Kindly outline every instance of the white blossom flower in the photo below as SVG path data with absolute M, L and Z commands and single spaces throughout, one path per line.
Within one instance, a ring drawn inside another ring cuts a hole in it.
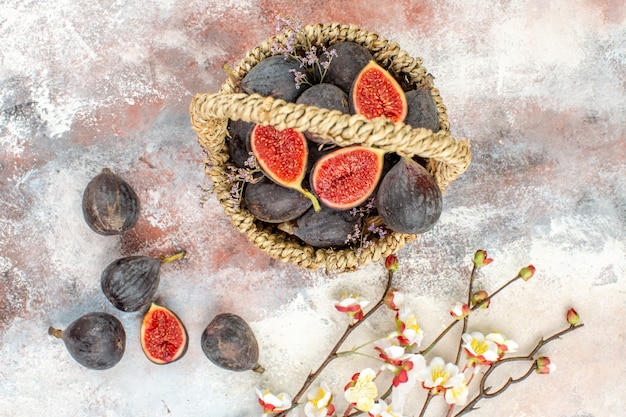
M 506 339 L 505 336 L 498 332 L 492 332 L 485 336 L 485 340 L 494 342 L 498 345 L 498 349 L 499 357 L 501 358 L 507 353 L 512 353 L 516 352 L 519 346 L 516 342 L 510 339 Z
M 259 389 L 255 389 L 257 394 L 259 403 L 263 409 L 264 413 L 264 416 L 271 413 L 277 413 L 291 408 L 292 404 L 291 397 L 285 393 L 281 393 L 277 395 L 272 394 L 268 389 L 261 391 Z
M 375 403 L 374 401 L 378 395 L 378 390 L 374 380 L 378 374 L 371 368 L 367 368 L 353 376 L 351 382 L 346 387 L 344 394 L 345 399 L 356 407 L 358 410 L 366 412 L 371 410 Z
M 332 402 L 332 394 L 327 384 L 322 381 L 318 386 L 308 391 L 307 396 L 308 400 L 304 408 L 305 415 L 308 417 L 326 417 L 334 414 L 335 408 Z
M 388 405 L 384 400 L 380 399 L 375 404 L 369 412 L 370 417 L 403 417 L 401 413 L 396 411 L 392 405 Z
M 461 405 L 462 406 L 466 404 L 468 399 L 469 389 L 467 384 L 464 379 L 463 382 L 456 386 L 446 389 L 444 396 L 446 402 L 449 404 Z
M 496 361 L 500 358 L 498 344 L 491 340 L 486 340 L 484 335 L 479 332 L 473 332 L 471 333 L 465 333 L 462 335 L 463 347 L 472 362 L 488 365 Z
M 447 363 L 440 357 L 434 357 L 426 368 L 417 373 L 417 379 L 422 382 L 422 386 L 427 389 L 434 389 L 437 393 L 441 389 L 446 389 L 455 387 L 462 384 L 464 380 L 464 374 L 459 372 L 458 366 L 452 363 Z

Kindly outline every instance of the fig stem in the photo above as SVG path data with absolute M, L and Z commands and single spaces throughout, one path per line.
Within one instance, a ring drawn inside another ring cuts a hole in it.
M 63 332 L 62 330 L 54 328 L 55 327 L 50 326 L 48 330 L 48 334 L 57 338 L 62 338 Z
M 265 371 L 264 367 L 259 364 L 258 364 L 251 370 L 254 372 L 261 374 Z
M 320 204 L 317 198 L 310 192 L 304 189 L 300 190 L 303 195 L 311 200 L 315 212 L 320 212 L 321 208 Z
M 160 255 L 161 264 L 163 264 L 175 261 L 184 258 L 187 254 L 185 250 L 178 252 L 168 256 L 164 255 Z

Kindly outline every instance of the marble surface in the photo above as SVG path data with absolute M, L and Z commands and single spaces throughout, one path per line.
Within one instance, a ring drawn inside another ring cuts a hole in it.
M 343 331 L 346 319 L 333 310 L 333 302 L 345 289 L 375 300 L 384 287 L 383 265 L 373 263 L 354 273 L 335 275 L 307 271 L 267 258 L 234 229 L 213 197 L 200 204 L 209 180 L 203 175 L 203 156 L 189 123 L 188 106 L 194 93 L 217 90 L 226 77 L 222 64 L 234 65 L 245 52 L 275 33 L 275 16 L 280 13 L 306 23 L 329 22 L 352 23 L 398 42 L 410 55 L 422 57 L 445 101 L 454 136 L 470 140 L 474 158 L 469 170 L 446 190 L 444 214 L 435 228 L 399 252 L 401 263 L 395 284 L 404 291 L 425 332 L 426 343 L 449 323 L 448 307 L 464 297 L 472 254 L 483 248 L 496 260 L 480 274 L 477 285 L 492 291 L 525 265 L 534 264 L 536 276 L 505 291 L 469 325 L 480 331 L 499 330 L 518 342 L 522 352 L 531 350 L 537 340 L 564 328 L 567 308 L 576 308 L 586 326 L 541 350 L 558 365 L 553 376 L 534 375 L 493 400 L 482 402 L 476 416 L 606 417 L 624 415 L 626 392 L 625 332 L 622 320 L 626 297 L 626 7 L 620 0 L 364 1 L 206 0 L 60 1 L 4 0 L 0 9 L 0 416 L 260 416 L 255 387 L 294 394 Z M 138 339 L 141 314 L 117 312 L 100 292 L 100 272 L 115 258 L 137 254 L 155 256 L 182 248 L 190 253 L 187 259 L 163 267 L 158 296 L 186 323 L 191 343 L 185 358 L 168 366 L 154 366 L 143 356 Z M 46 334 L 49 325 L 64 327 L 83 313 L 107 310 L 121 319 L 129 335 L 126 354 L 116 367 L 101 372 L 84 369 L 71 359 L 61 343 Z M 119 238 L 93 234 L 82 219 L 81 200 L 85 185 L 105 166 L 127 179 L 139 194 L 143 207 L 137 226 Z M 199 347 L 200 334 L 213 315 L 232 311 L 249 321 L 259 340 L 264 374 L 226 372 L 207 361 Z M 354 372 L 377 363 L 366 357 L 337 360 L 323 375 L 335 394 L 338 411 L 346 408 L 341 390 Z M 381 336 L 392 323 L 389 313 L 380 313 L 347 346 Z M 425 392 L 417 387 L 405 415 L 417 415 Z M 445 357 L 456 344 L 455 335 L 435 352 Z M 426 415 L 444 415 L 439 397 Z

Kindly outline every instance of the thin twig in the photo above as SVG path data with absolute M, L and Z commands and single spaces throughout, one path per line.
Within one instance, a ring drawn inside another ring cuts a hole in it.
M 470 280 L 469 278 L 467 305 L 471 307 L 473 287 L 476 272 L 478 268 L 474 262 L 470 275 Z M 463 343 L 463 339 L 459 337 L 459 341 L 455 363 L 458 366 L 461 356 Z M 462 329 L 461 334 L 465 333 L 468 325 L 469 315 L 463 318 L 463 325 Z
M 339 357 L 338 351 L 345 341 L 354 330 L 384 304 L 385 298 L 391 287 L 393 271 L 389 270 L 385 289 L 379 301 L 364 315 L 362 319 L 349 325 L 348 326 L 343 334 L 336 343 L 326 358 L 318 368 L 317 370 L 309 374 L 301 388 L 292 400 L 292 407 L 276 415 L 276 417 L 284 417 L 289 411 L 298 406 L 298 401 L 326 367 L 335 359 Z

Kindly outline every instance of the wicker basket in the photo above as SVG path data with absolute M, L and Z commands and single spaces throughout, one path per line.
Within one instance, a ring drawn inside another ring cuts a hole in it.
M 412 234 L 388 233 L 382 238 L 372 237 L 372 244 L 361 248 L 321 249 L 312 247 L 278 229 L 275 225 L 259 221 L 247 210 L 232 201 L 230 194 L 232 184 L 229 179 L 229 154 L 226 140 L 228 119 L 272 125 L 279 129 L 292 128 L 302 132 L 307 131 L 330 138 L 340 146 L 355 144 L 374 146 L 406 156 L 418 155 L 429 160 L 429 169 L 442 190 L 466 170 L 472 158 L 469 145 L 450 136 L 449 123 L 439 93 L 419 58 L 412 58 L 395 43 L 357 27 L 332 23 L 305 26 L 296 39 L 296 47 L 328 45 L 343 41 L 351 41 L 362 45 L 370 51 L 376 61 L 409 87 L 428 85 L 438 107 L 441 131 L 434 133 L 426 129 L 414 129 L 402 123 L 394 123 L 383 118 L 368 120 L 359 115 L 350 115 L 300 104 L 288 103 L 283 100 L 239 93 L 234 80 L 228 78 L 217 94 L 196 94 L 190 105 L 191 122 L 200 144 L 207 154 L 205 172 L 212 179 L 214 192 L 235 227 L 247 236 L 248 240 L 272 257 L 310 269 L 325 267 L 327 271 L 343 272 L 353 270 L 371 261 L 377 261 L 395 252 L 417 236 Z M 252 50 L 244 58 L 232 71 L 235 79 L 241 79 L 262 60 L 272 55 L 272 45 L 276 43 L 285 46 L 287 34 L 278 34 Z

